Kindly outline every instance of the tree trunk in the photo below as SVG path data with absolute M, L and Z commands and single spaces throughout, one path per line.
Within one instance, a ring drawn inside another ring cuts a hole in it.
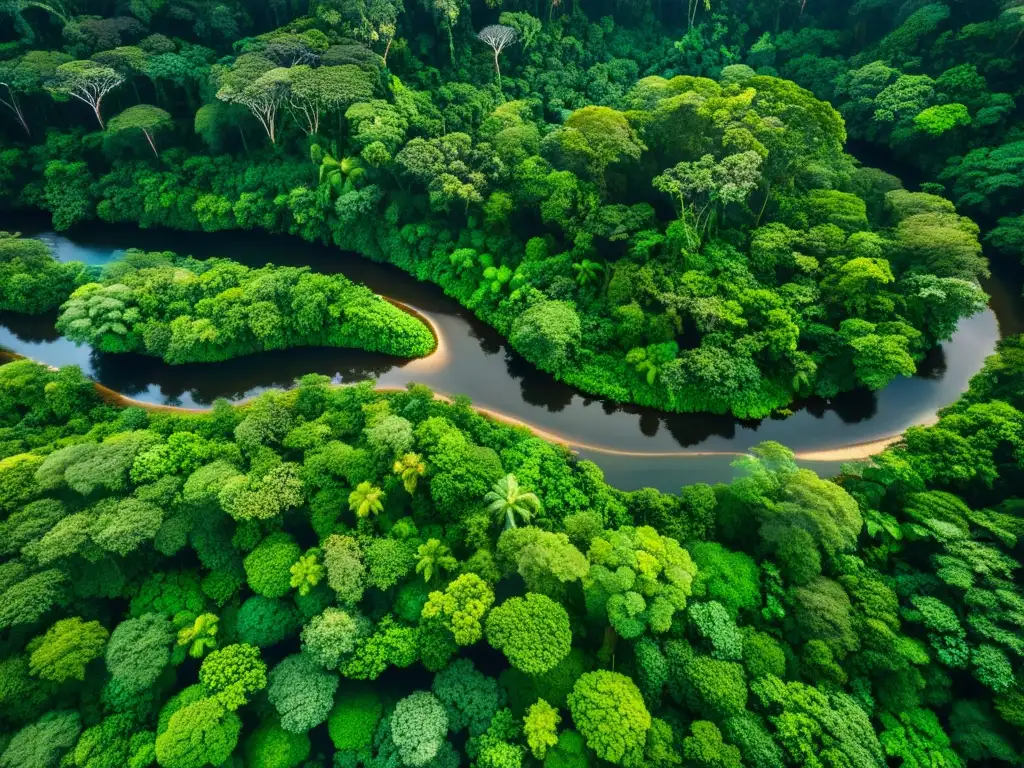
M 393 36 L 388 40 L 383 57 L 383 62 L 386 68 L 387 64 L 387 59 L 392 42 L 393 42 L 394 36 Z
M 237 126 L 243 145 L 244 150 L 246 154 L 249 154 L 249 149 L 246 137 L 241 125 L 237 125 Z
M 499 51 L 495 48 L 494 55 L 494 59 L 497 76 L 499 91 L 501 91 L 501 77 L 499 59 Z
M 155 157 L 159 158 L 158 152 L 153 139 L 151 135 L 148 130 L 144 129 L 143 128 L 143 132 L 153 152 Z
M 25 131 L 28 136 L 31 136 L 31 132 L 19 103 L 13 91 L 8 87 L 10 102 L 0 99 L 0 102 L 9 108 L 15 114 L 16 118 Z
M 95 115 L 101 128 L 101 130 L 105 130 L 105 125 L 101 115 L 101 102 L 97 101 L 93 107 Z
M 613 672 L 614 671 L 615 661 L 615 653 L 618 639 L 618 635 L 612 627 L 606 627 L 601 647 L 598 652 L 598 658 L 609 664 Z

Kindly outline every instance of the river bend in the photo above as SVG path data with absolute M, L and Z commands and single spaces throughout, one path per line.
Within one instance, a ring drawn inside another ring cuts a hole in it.
M 480 409 L 506 420 L 525 423 L 546 437 L 559 440 L 603 467 L 610 483 L 625 490 L 649 486 L 672 492 L 687 483 L 727 481 L 733 477 L 732 460 L 760 441 L 775 440 L 793 448 L 807 465 L 825 475 L 837 471 L 842 460 L 864 456 L 911 425 L 932 422 L 938 409 L 954 401 L 993 350 L 1000 335 L 1021 331 L 1020 285 L 1015 276 L 992 280 L 984 286 L 993 297 L 992 308 L 962 322 L 952 340 L 930 353 L 915 377 L 896 380 L 879 393 L 852 392 L 830 400 L 811 399 L 786 418 L 751 421 L 705 414 L 670 414 L 589 397 L 539 371 L 516 354 L 500 336 L 432 284 L 421 283 L 395 267 L 371 262 L 356 255 L 280 236 L 249 232 L 185 233 L 91 224 L 62 235 L 49 232 L 47 220 L 29 217 L 15 220 L 0 218 L 0 227 L 44 239 L 59 259 L 101 265 L 119 257 L 123 249 L 170 250 L 200 258 L 223 256 L 257 268 L 266 264 L 305 266 L 324 273 L 340 272 L 391 299 L 416 309 L 434 328 L 440 342 L 436 353 L 423 359 L 405 360 L 357 350 L 304 348 L 258 354 L 225 362 L 172 366 L 148 356 L 101 354 L 60 337 L 54 329 L 55 314 L 34 317 L 0 312 L 0 347 L 53 366 L 77 364 L 95 381 L 127 397 L 148 403 L 204 409 L 218 397 L 241 400 L 273 387 L 286 387 L 304 373 L 322 373 L 342 384 L 374 377 L 382 387 L 400 387 L 419 381 L 444 395 L 467 394 Z

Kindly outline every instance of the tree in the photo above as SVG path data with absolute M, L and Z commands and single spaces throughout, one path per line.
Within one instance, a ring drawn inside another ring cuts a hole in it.
M 375 731 L 383 713 L 383 704 L 379 695 L 371 688 L 348 686 L 328 717 L 328 729 L 331 740 L 336 750 L 343 752 L 354 752 L 358 753 L 371 747 Z
M 728 156 L 717 162 L 711 154 L 705 155 L 695 162 L 681 162 L 654 178 L 652 182 L 655 188 L 670 195 L 678 201 L 681 216 L 688 227 L 686 233 L 689 248 L 694 249 L 700 245 L 716 214 L 725 206 L 731 204 L 744 204 L 750 193 L 759 186 L 761 180 L 760 169 L 763 158 L 756 152 L 751 150 Z M 690 236 L 690 228 L 696 233 L 695 239 Z
M 17 98 L 15 87 L 12 83 L 14 79 L 13 74 L 13 69 L 7 61 L 0 65 L 0 87 L 7 88 L 7 98 L 0 98 L 0 103 L 11 111 L 28 136 L 31 136 L 31 132 L 23 110 Z
M 637 688 L 630 678 L 612 671 L 600 670 L 583 674 L 577 681 L 568 699 L 568 705 L 574 722 L 590 748 L 603 760 L 622 765 L 637 763 L 642 760 L 642 752 L 647 734 L 651 726 L 651 717 Z
M 509 528 L 516 528 L 516 516 L 528 523 L 532 517 L 540 512 L 540 501 L 536 495 L 522 490 L 515 475 L 509 474 L 496 482 L 490 492 L 485 496 L 484 500 L 487 505 L 487 512 L 499 521 L 505 520 L 505 526 Z
M 885 765 L 884 755 L 868 715 L 850 695 L 840 690 L 826 692 L 798 682 L 784 682 L 773 676 L 767 676 L 752 682 L 751 687 L 761 706 L 768 714 L 767 718 L 776 728 L 777 738 L 788 760 L 801 760 L 800 755 L 819 754 L 826 749 L 844 764 L 866 766 Z
M 417 561 L 415 571 L 423 575 L 424 581 L 428 583 L 436 576 L 441 576 L 443 571 L 452 571 L 457 568 L 458 562 L 451 554 L 449 548 L 438 539 L 429 539 L 418 547 L 416 555 Z
M 962 764 L 961 759 L 951 747 L 949 737 L 943 729 L 935 713 L 929 709 L 919 708 L 894 715 L 883 711 L 879 716 L 884 729 L 879 735 L 879 741 L 887 756 L 903 760 L 904 764 L 933 765 L 945 764 L 954 766 Z
M 277 115 L 280 108 L 287 98 L 289 87 L 289 77 L 287 69 L 274 66 L 272 62 L 257 54 L 242 54 L 234 63 L 231 68 L 221 73 L 216 98 L 229 103 L 241 104 L 250 110 L 263 127 L 272 144 L 276 144 Z
M 696 641 L 703 641 L 713 658 L 730 661 L 739 661 L 743 654 L 743 641 L 739 628 L 724 606 L 715 600 L 689 606 L 688 625 Z
M 691 735 L 683 739 L 682 752 L 689 765 L 697 766 L 701 768 L 741 768 L 742 764 L 740 750 L 735 746 L 723 743 L 722 734 L 714 723 L 707 721 L 695 721 L 690 724 Z
M 320 133 L 321 116 L 342 112 L 354 103 L 369 101 L 374 95 L 374 77 L 359 66 L 348 64 L 337 66 L 322 66 L 314 68 L 304 64 L 287 69 L 288 83 L 287 102 L 301 128 L 309 135 Z
M 360 548 L 353 537 L 334 534 L 330 536 L 323 542 L 324 558 L 328 584 L 336 593 L 343 603 L 355 604 L 361 599 L 365 588 L 365 569 Z
M 742 610 L 757 610 L 761 604 L 761 588 L 758 564 L 749 556 L 740 552 L 732 552 L 716 542 L 699 541 L 686 545 L 697 567 L 693 590 L 696 596 L 705 596 L 721 603 L 734 618 L 738 618 Z
M 321 562 L 322 550 L 314 547 L 309 550 L 290 566 L 290 588 L 297 589 L 300 596 L 307 596 L 319 584 L 326 574 L 326 569 Z
M 568 615 L 563 607 L 545 595 L 529 593 L 524 597 L 512 597 L 491 611 L 486 623 L 487 639 L 491 645 L 505 654 L 513 667 L 531 675 L 542 674 L 554 668 L 569 652 L 572 638 Z
M 494 63 L 497 75 L 499 91 L 501 88 L 501 77 L 499 61 L 499 57 L 504 48 L 515 43 L 518 37 L 516 30 L 512 27 L 499 24 L 485 26 L 477 34 L 477 38 L 491 47 L 494 53 Z
M 417 661 L 421 655 L 418 641 L 422 639 L 416 629 L 399 623 L 389 613 L 380 620 L 370 635 L 360 639 L 353 654 L 342 661 L 341 671 L 344 676 L 353 680 L 375 680 L 390 666 L 405 668 Z
M 304 733 L 298 734 L 290 732 L 282 728 L 279 723 L 269 720 L 262 723 L 250 736 L 245 743 L 244 751 L 247 764 L 262 766 L 266 768 L 298 768 L 309 756 L 312 747 L 309 737 Z
M 368 481 L 363 481 L 349 494 L 349 508 L 360 518 L 366 518 L 372 514 L 377 516 L 383 509 L 383 491 Z
M 955 103 L 931 106 L 918 113 L 913 119 L 915 130 L 922 132 L 931 137 L 940 136 L 958 127 L 970 125 L 971 119 L 967 107 L 962 104 Z
M 312 618 L 303 628 L 301 633 L 302 651 L 329 670 L 337 669 L 342 659 L 354 650 L 358 640 L 369 631 L 368 622 L 341 609 L 331 606 L 324 609 L 322 613 Z
M 708 719 L 715 719 L 742 714 L 745 710 L 748 694 L 744 671 L 740 663 L 723 661 L 693 652 L 689 645 L 682 641 L 669 641 L 666 645 L 666 654 L 669 664 L 669 692 L 676 701 L 686 705 L 690 711 Z
M 56 68 L 53 80 L 44 87 L 57 99 L 75 98 L 90 106 L 94 113 L 101 129 L 105 129 L 101 113 L 102 101 L 107 94 L 124 82 L 124 77 L 115 70 L 92 61 L 73 61 L 62 64 Z
M 478 641 L 483 635 L 483 623 L 487 612 L 494 601 L 494 594 L 490 587 L 474 573 L 466 573 L 461 575 L 447 586 L 444 592 L 438 591 L 431 592 L 422 612 L 423 619 L 438 619 L 451 631 L 457 645 L 470 645 Z
M 585 741 L 581 734 L 574 730 L 566 730 L 559 734 L 556 746 L 547 753 L 543 764 L 545 768 L 588 768 L 591 764 L 591 758 Z
M 438 754 L 444 742 L 448 729 L 447 716 L 443 707 L 436 697 L 425 691 L 416 691 L 398 702 L 390 719 L 391 737 L 404 764 L 413 768 L 426 765 Z
M 137 730 L 133 715 L 129 713 L 109 715 L 97 724 L 85 730 L 82 734 L 72 753 L 72 765 L 78 768 L 102 768 L 115 765 L 135 766 L 152 763 L 155 755 L 155 733 Z
M 529 591 L 541 593 L 556 599 L 564 598 L 568 585 L 585 577 L 589 569 L 586 557 L 570 542 L 566 534 L 543 531 L 534 527 L 506 528 L 499 538 L 497 552 L 498 559 L 506 574 L 516 570 L 523 578 Z
M 279 714 L 282 729 L 292 733 L 305 733 L 326 720 L 334 704 L 334 695 L 338 688 L 339 680 L 337 674 L 325 670 L 316 659 L 309 655 L 300 653 L 287 657 L 269 672 L 267 698 Z
M 63 754 L 74 745 L 81 731 L 81 722 L 79 713 L 69 710 L 54 710 L 46 713 L 36 721 L 27 725 L 13 735 L 0 756 L 0 768 L 57 768 Z
M 238 613 L 236 627 L 239 641 L 263 648 L 275 645 L 290 637 L 300 626 L 300 616 L 292 601 L 275 600 L 256 595 L 244 601 Z
M 528 360 L 541 369 L 558 375 L 564 371 L 582 344 L 582 329 L 580 317 L 572 305 L 562 301 L 542 301 L 528 308 L 513 321 L 509 338 L 513 347 Z
M 217 698 L 200 698 L 179 708 L 170 715 L 161 733 L 159 728 L 155 746 L 156 758 L 162 768 L 200 768 L 209 764 L 217 765 L 227 760 L 236 748 L 242 725 L 240 718 L 236 713 L 228 710 Z
M 582 583 L 588 612 L 595 617 L 606 616 L 610 624 L 605 643 L 614 644 L 616 637 L 631 639 L 638 637 L 648 629 L 661 635 L 671 628 L 674 615 L 684 608 L 691 591 L 693 578 L 697 570 L 688 553 L 673 539 L 661 536 L 649 525 L 609 531 L 594 539 L 588 552 L 589 570 Z
M 389 52 L 397 30 L 397 15 L 404 10 L 401 0 L 362 0 L 358 2 L 352 2 L 343 4 L 343 12 L 352 25 L 355 36 L 370 45 L 384 41 L 384 50 L 381 55 L 384 66 L 386 66 Z
M 462 202 L 463 212 L 468 212 L 470 203 L 482 203 L 489 184 L 500 178 L 504 169 L 500 160 L 488 143 L 474 145 L 472 138 L 466 133 L 452 132 L 439 137 L 424 138 L 418 137 L 411 139 L 395 156 L 395 160 L 405 174 L 427 187 L 431 204 L 437 210 L 447 210 L 454 203 Z
M 435 676 L 431 690 L 445 708 L 449 730 L 454 733 L 468 729 L 470 737 L 480 736 L 488 729 L 494 716 L 504 702 L 504 695 L 496 680 L 480 673 L 469 659 L 462 658 L 453 662 Z
M 203 613 L 193 618 L 192 614 L 185 613 L 176 618 L 176 623 L 183 623 L 177 634 L 177 645 L 186 648 L 189 656 L 193 658 L 202 658 L 207 652 L 216 648 L 217 644 L 217 634 L 219 627 L 219 617 L 211 613 Z
M 464 4 L 463 0 L 432 0 L 430 2 L 435 14 L 441 18 L 447 33 L 450 57 L 450 63 L 455 66 L 454 53 L 453 30 L 457 22 Z
M 605 273 L 605 265 L 599 262 L 595 262 L 585 258 L 581 262 L 573 264 L 573 269 L 576 274 L 576 281 L 582 287 L 595 283 L 599 283 L 602 277 Z
M 366 172 L 365 163 L 358 157 L 345 157 L 338 160 L 328 154 L 324 154 L 320 160 L 319 181 L 321 185 L 326 184 L 333 194 L 340 197 L 355 191 Z
M 30 673 L 43 679 L 58 683 L 71 679 L 84 680 L 87 665 L 102 655 L 109 633 L 98 621 L 85 622 L 79 617 L 60 620 L 53 624 L 44 635 L 31 640 L 26 648 L 29 653 Z
M 256 594 L 271 598 L 279 598 L 287 594 L 291 588 L 291 568 L 300 558 L 301 550 L 293 538 L 288 534 L 281 532 L 275 532 L 266 537 L 244 558 L 244 567 L 249 585 Z
M 139 104 L 125 110 L 110 120 L 107 129 L 108 133 L 114 136 L 123 133 L 130 135 L 141 133 L 147 141 L 155 156 L 159 156 L 155 140 L 159 132 L 169 129 L 172 125 L 171 115 L 158 107 L 146 104 Z
M 544 760 L 549 749 L 558 743 L 557 726 L 561 721 L 561 717 L 556 709 L 543 699 L 539 699 L 531 705 L 524 719 L 524 733 L 532 755 L 538 760 Z
M 394 474 L 399 476 L 407 493 L 411 494 L 415 492 L 419 478 L 426 472 L 426 464 L 422 460 L 420 454 L 409 452 L 394 462 L 393 469 Z
M 267 668 L 261 657 L 259 649 L 249 644 L 232 644 L 210 653 L 203 662 L 199 674 L 199 679 L 208 695 L 218 700 L 228 711 L 234 711 L 247 704 L 251 696 L 267 686 Z
M 645 147 L 624 113 L 604 106 L 587 106 L 572 113 L 565 121 L 562 128 L 555 130 L 544 139 L 543 146 L 556 164 L 590 175 L 593 180 L 603 184 L 605 171 L 610 165 L 628 160 L 638 160 Z
M 139 617 L 127 619 L 116 626 L 110 636 L 105 655 L 107 669 L 115 681 L 129 692 L 138 694 L 149 688 L 170 661 L 174 634 L 170 620 L 165 616 L 154 613 L 146 613 Z

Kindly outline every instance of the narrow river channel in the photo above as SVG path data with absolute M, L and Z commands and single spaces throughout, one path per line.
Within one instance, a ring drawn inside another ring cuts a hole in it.
M 381 386 L 401 387 L 411 382 L 422 382 L 441 394 L 467 394 L 478 407 L 524 423 L 567 443 L 582 456 L 599 463 L 611 483 L 626 490 L 647 486 L 673 491 L 686 483 L 728 481 L 733 475 L 732 460 L 761 441 L 775 440 L 806 456 L 806 465 L 825 475 L 839 470 L 840 456 L 835 450 L 889 438 L 911 425 L 930 422 L 938 409 L 954 401 L 1002 335 L 1022 331 L 1019 277 L 1002 275 L 984 285 L 993 298 L 991 308 L 962 322 L 952 340 L 932 352 L 913 378 L 896 380 L 881 392 L 852 392 L 828 401 L 812 398 L 787 418 L 747 421 L 705 414 L 669 414 L 588 397 L 530 366 L 494 331 L 431 284 L 421 283 L 395 267 L 373 263 L 356 255 L 284 237 L 249 232 L 189 233 L 89 224 L 65 234 L 52 233 L 45 218 L 0 218 L 0 228 L 44 239 L 59 259 L 101 265 L 119 257 L 124 249 L 171 250 L 201 258 L 224 256 L 254 267 L 266 264 L 308 266 L 321 273 L 341 272 L 382 295 L 416 308 L 435 328 L 441 341 L 439 354 L 412 361 L 352 350 L 307 348 L 260 354 L 221 363 L 174 366 L 144 356 L 103 354 L 65 340 L 54 331 L 55 314 L 34 317 L 0 312 L 0 347 L 50 365 L 78 364 L 91 378 L 125 396 L 145 402 L 201 408 L 221 397 L 241 400 L 273 387 L 286 387 L 304 373 L 322 373 L 342 384 L 374 377 Z

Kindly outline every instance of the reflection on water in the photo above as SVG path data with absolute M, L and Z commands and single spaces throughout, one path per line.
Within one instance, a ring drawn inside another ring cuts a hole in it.
M 0 312 L 0 346 L 54 366 L 76 364 L 97 381 L 128 396 L 149 402 L 198 407 L 210 405 L 216 398 L 244 399 L 272 387 L 286 387 L 304 373 L 321 373 L 340 383 L 376 378 L 382 386 L 402 386 L 415 380 L 447 394 L 468 394 L 478 406 L 498 411 L 580 444 L 629 452 L 672 453 L 684 448 L 704 452 L 741 452 L 764 440 L 776 440 L 802 452 L 880 439 L 928 419 L 937 409 L 955 400 L 996 344 L 1000 328 L 1019 323 L 1019 301 L 994 302 L 1001 320 L 990 310 L 962 322 L 952 341 L 929 353 L 917 377 L 896 380 L 881 392 L 853 391 L 827 401 L 817 398 L 801 403 L 793 416 L 753 422 L 706 414 L 669 414 L 588 397 L 540 372 L 509 349 L 499 335 L 431 284 L 421 283 L 400 270 L 333 249 L 257 233 L 181 233 L 92 224 L 65 236 L 46 231 L 47 221 L 25 221 L 19 217 L 16 228 L 50 242 L 58 258 L 101 265 L 119 257 L 124 248 L 168 249 L 202 258 L 225 256 L 254 267 L 268 263 L 309 266 L 319 272 L 340 272 L 378 292 L 416 307 L 438 327 L 450 352 L 444 366 L 421 360 L 405 360 L 356 350 L 305 348 L 254 355 L 222 363 L 172 366 L 147 356 L 99 354 L 61 338 L 53 329 L 54 315 L 35 318 Z M 687 482 L 729 480 L 732 475 L 729 456 L 638 458 L 587 450 L 580 453 L 602 465 L 612 483 L 626 489 L 650 485 L 672 491 Z M 1019 287 L 995 280 L 988 288 L 996 297 L 1019 295 Z M 16 226 L 0 219 L 0 230 Z

